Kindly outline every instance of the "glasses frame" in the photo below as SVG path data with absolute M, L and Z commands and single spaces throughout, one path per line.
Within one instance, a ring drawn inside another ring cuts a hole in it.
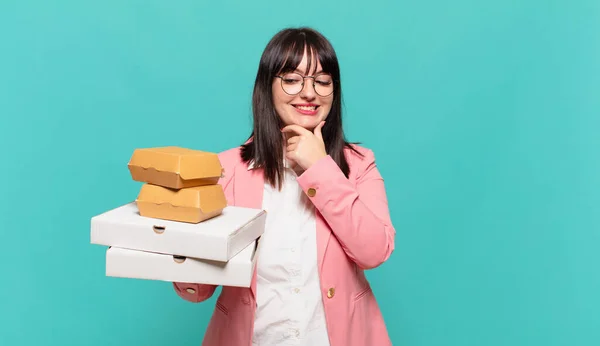
M 292 94 L 287 92 L 284 87 L 283 84 L 283 76 L 279 75 L 276 75 L 275 78 L 279 78 L 281 80 L 280 85 L 283 91 L 287 94 L 292 96 L 300 94 L 303 90 L 305 85 L 305 79 L 308 78 L 312 79 L 313 83 L 313 89 L 317 95 L 321 96 L 322 97 L 327 97 L 333 94 L 336 88 L 332 88 L 332 92 L 326 95 L 322 95 L 316 91 L 316 78 L 321 75 L 326 75 L 330 76 L 332 80 L 332 84 L 334 84 L 334 78 L 327 73 L 323 72 L 319 73 L 315 75 L 308 75 L 306 76 L 300 73 L 296 72 L 288 72 L 285 74 L 296 74 L 302 77 L 302 81 L 301 88 L 297 93 Z

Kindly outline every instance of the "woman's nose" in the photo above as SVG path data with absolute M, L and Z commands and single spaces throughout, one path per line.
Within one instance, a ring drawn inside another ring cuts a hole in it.
M 304 99 L 313 99 L 316 97 L 316 93 L 313 85 L 312 80 L 311 80 L 304 82 L 303 88 L 301 91 L 300 96 Z

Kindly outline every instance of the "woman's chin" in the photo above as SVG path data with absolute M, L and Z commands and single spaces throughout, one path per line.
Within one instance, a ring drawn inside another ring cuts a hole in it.
M 313 130 L 319 123 L 318 118 L 316 117 L 304 117 L 299 119 L 295 119 L 294 124 L 298 125 L 304 128 L 309 130 Z

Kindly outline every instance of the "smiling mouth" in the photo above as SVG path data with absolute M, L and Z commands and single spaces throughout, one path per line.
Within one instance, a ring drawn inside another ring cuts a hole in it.
M 301 105 L 293 105 L 294 108 L 304 111 L 314 111 L 320 106 L 318 105 L 307 106 Z

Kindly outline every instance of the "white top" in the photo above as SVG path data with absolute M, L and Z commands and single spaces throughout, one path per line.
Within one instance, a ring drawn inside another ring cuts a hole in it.
M 282 191 L 277 190 L 265 182 L 263 201 L 263 207 L 267 212 L 265 231 L 260 239 L 260 251 L 257 264 L 257 304 L 253 340 L 253 345 L 264 345 L 329 346 L 317 264 L 316 224 L 314 207 L 297 182 L 297 174 L 291 169 L 286 167 Z

